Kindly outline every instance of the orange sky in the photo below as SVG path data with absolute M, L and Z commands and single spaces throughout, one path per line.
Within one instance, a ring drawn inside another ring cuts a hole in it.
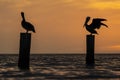
M 86 34 L 90 34 L 83 27 L 83 26 L 86 16 L 90 16 L 93 18 L 99 17 L 101 18 L 105 18 L 109 21 L 105 22 L 109 27 L 110 28 L 103 27 L 99 30 L 98 31 L 99 35 L 96 35 L 96 39 L 95 50 L 96 53 L 119 53 L 120 51 L 120 26 L 119 28 L 120 22 L 119 23 L 120 17 L 120 0 L 69 0 L 11 0 L 13 1 L 7 0 L 0 0 L 0 27 L 1 25 L 0 34 L 0 53 L 18 53 L 19 51 L 19 38 L 20 32 L 25 32 L 25 31 L 21 26 L 21 20 L 20 12 L 23 11 L 25 12 L 25 16 L 27 20 L 27 21 L 31 22 L 35 27 L 36 31 L 35 35 L 33 32 L 32 37 L 31 53 L 85 53 L 86 51 L 85 46 L 86 48 L 86 41 L 85 43 Z

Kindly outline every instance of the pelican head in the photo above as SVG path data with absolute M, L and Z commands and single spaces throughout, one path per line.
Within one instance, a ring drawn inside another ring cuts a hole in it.
M 25 21 L 24 12 L 21 12 L 21 15 L 24 21 Z
M 86 20 L 83 27 L 86 26 L 87 26 L 87 24 L 90 19 L 89 15 L 88 17 L 87 15 Z
M 89 21 L 90 20 L 90 16 L 87 16 L 86 19 L 86 21 Z
M 21 12 L 21 16 L 25 15 L 24 14 L 24 12 Z

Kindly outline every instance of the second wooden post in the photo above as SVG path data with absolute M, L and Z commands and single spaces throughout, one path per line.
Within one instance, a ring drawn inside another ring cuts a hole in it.
M 95 39 L 95 35 L 87 35 L 86 38 L 86 47 L 87 45 L 86 49 L 87 47 L 86 52 L 86 65 L 94 65 L 95 64 L 94 57 L 94 53 Z

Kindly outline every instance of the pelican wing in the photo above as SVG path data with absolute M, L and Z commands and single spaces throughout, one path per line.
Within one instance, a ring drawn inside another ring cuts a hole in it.
M 29 22 L 25 22 L 26 24 L 25 25 L 26 29 L 31 31 L 35 32 L 34 26 L 30 23 Z
M 92 20 L 103 21 L 107 21 L 107 19 L 101 18 L 95 18 Z
M 102 25 L 104 24 L 100 22 L 103 21 L 108 21 L 106 19 L 98 18 L 94 18 L 91 25 L 92 25 L 93 29 L 97 29 L 95 28 L 99 29 L 101 26 Z

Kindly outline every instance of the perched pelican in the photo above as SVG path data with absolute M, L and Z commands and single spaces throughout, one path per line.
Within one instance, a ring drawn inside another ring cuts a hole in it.
M 35 32 L 34 26 L 30 23 L 25 20 L 24 12 L 21 12 L 22 19 L 23 19 L 21 23 L 22 26 L 25 30 L 26 28 L 26 33 L 28 33 L 28 31 L 31 31 Z
M 87 18 L 86 16 L 86 22 L 85 20 L 84 26 L 86 27 L 87 31 L 88 31 L 92 34 L 90 35 L 94 34 L 98 34 L 96 30 L 94 29 L 100 29 L 101 25 L 108 27 L 106 24 L 100 22 L 103 21 L 108 21 L 106 19 L 98 18 L 93 18 L 92 23 L 88 25 L 88 23 L 90 19 L 89 15 Z

